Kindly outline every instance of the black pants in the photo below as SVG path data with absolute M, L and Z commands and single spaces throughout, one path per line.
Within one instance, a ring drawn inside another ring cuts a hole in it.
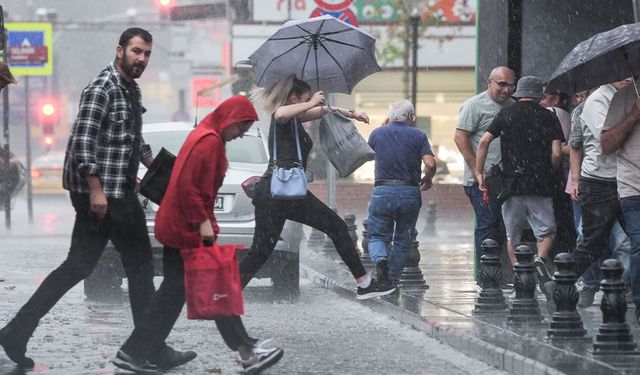
M 128 190 L 122 199 L 108 199 L 106 217 L 100 221 L 96 220 L 90 209 L 89 195 L 71 193 L 71 200 L 76 213 L 70 248 L 67 258 L 58 268 L 51 272 L 28 301 L 20 310 L 14 320 L 17 325 L 29 333 L 33 332 L 41 319 L 59 300 L 69 290 L 89 275 L 94 269 L 104 250 L 108 240 L 112 241 L 116 249 L 120 253 L 124 270 L 128 279 L 130 301 L 135 326 L 140 324 L 144 310 L 154 293 L 151 245 L 148 235 L 144 213 L 133 190 Z
M 184 265 L 179 249 L 164 247 L 163 252 L 163 266 L 164 278 L 157 292 L 152 299 L 144 319 L 142 323 L 137 325 L 131 335 L 122 347 L 127 354 L 142 358 L 148 358 L 155 351 L 161 348 L 165 339 L 167 338 L 180 314 L 185 302 L 184 279 Z M 230 349 L 237 351 L 240 346 L 252 347 L 253 343 L 247 333 L 240 317 L 235 316 L 215 320 L 218 329 L 225 342 Z
M 624 229 L 624 220 L 618 198 L 617 183 L 613 181 L 604 181 L 592 179 L 580 178 L 579 186 L 580 196 L 580 201 L 582 209 L 582 226 L 583 238 L 581 243 L 577 247 L 574 253 L 574 257 L 576 261 L 576 273 L 580 276 L 590 265 L 609 252 L 609 238 L 613 225 L 617 219 Z
M 332 210 L 309 191 L 304 199 L 288 200 L 265 198 L 265 194 L 260 194 L 254 199 L 256 227 L 251 249 L 240 265 L 240 270 L 243 288 L 247 285 L 272 253 L 279 238 L 286 220 L 292 220 L 315 228 L 323 232 L 331 238 L 340 256 L 356 279 L 366 274 L 353 241 L 349 235 L 346 223 Z M 261 182 L 262 189 L 266 183 Z

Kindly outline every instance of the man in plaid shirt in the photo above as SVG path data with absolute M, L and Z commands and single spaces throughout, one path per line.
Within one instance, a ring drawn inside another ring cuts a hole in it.
M 139 88 L 135 81 L 145 71 L 152 49 L 152 36 L 148 31 L 138 28 L 131 28 L 123 31 L 116 49 L 116 59 L 82 91 L 78 115 L 72 129 L 67 148 L 64 168 L 63 185 L 69 192 L 76 216 L 68 258 L 45 279 L 30 299 L 0 332 L 0 342 L 9 358 L 22 367 L 33 367 L 34 361 L 25 355 L 27 342 L 41 319 L 67 291 L 91 274 L 104 250 L 109 239 L 121 255 L 123 267 L 128 279 L 129 294 L 134 322 L 136 326 L 141 322 L 145 308 L 154 294 L 152 252 L 144 213 L 134 191 L 139 163 L 149 166 L 153 160 L 151 149 L 144 143 L 141 134 L 143 108 Z M 134 371 L 166 369 L 188 362 L 197 355 L 193 352 L 178 352 L 162 343 L 148 363 L 132 365 Z

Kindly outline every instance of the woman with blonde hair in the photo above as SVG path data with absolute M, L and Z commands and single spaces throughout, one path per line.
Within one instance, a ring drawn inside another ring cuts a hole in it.
M 320 230 L 331 238 L 340 256 L 356 280 L 358 299 L 366 299 L 391 293 L 396 289 L 391 284 L 379 282 L 368 275 L 361 262 L 354 243 L 349 235 L 346 223 L 332 210 L 309 191 L 303 199 L 291 199 L 273 198 L 270 189 L 274 159 L 278 160 L 278 166 L 298 164 L 298 143 L 301 154 L 302 166 L 306 168 L 308 156 L 313 145 L 311 140 L 301 123 L 318 119 L 333 110 L 347 117 L 368 123 L 369 119 L 366 113 L 336 107 L 332 108 L 325 104 L 325 97 L 322 91 L 312 92 L 309 84 L 291 75 L 264 89 L 259 89 L 252 94 L 252 99 L 263 107 L 266 112 L 271 114 L 271 122 L 269 134 L 270 163 L 260 182 L 256 185 L 254 199 L 256 225 L 253 242 L 250 251 L 240 266 L 243 288 L 252 279 L 271 254 L 279 238 L 286 220 L 293 220 Z M 274 155 L 274 136 L 277 142 L 277 155 Z

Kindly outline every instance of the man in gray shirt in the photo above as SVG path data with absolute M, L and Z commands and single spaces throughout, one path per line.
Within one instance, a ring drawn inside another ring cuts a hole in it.
M 474 172 L 476 161 L 476 153 L 479 142 L 488 127 L 501 109 L 515 102 L 510 98 L 516 86 L 515 74 L 510 68 L 500 66 L 493 69 L 487 82 L 487 90 L 465 101 L 461 106 L 458 123 L 454 137 L 454 141 L 465 161 L 463 180 L 464 190 L 470 201 L 475 213 L 476 227 L 474 236 L 476 265 L 481 257 L 480 246 L 483 241 L 490 238 L 497 240 L 504 238 L 504 233 L 500 233 L 500 208 L 493 204 L 484 205 L 482 201 L 482 192 L 479 187 L 477 177 Z M 500 162 L 500 143 L 497 139 L 489 148 L 484 169 L 489 169 L 492 165 Z
M 636 82 L 621 89 L 613 96 L 601 135 L 601 141 L 602 151 L 606 154 L 617 152 L 617 189 L 624 218 L 626 231 L 631 241 L 630 272 L 630 279 L 632 295 L 636 308 L 636 318 L 640 325 L 640 127 L 640 100 L 638 96 Z

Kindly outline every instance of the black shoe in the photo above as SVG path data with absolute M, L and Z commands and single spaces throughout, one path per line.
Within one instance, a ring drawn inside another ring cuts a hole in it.
M 385 282 L 389 281 L 389 277 L 388 272 L 389 272 L 388 261 L 385 259 L 380 259 L 376 264 L 376 279 L 382 282 Z
M 541 290 L 545 296 L 547 304 L 547 308 L 548 312 L 551 316 L 556 312 L 557 308 L 555 303 L 553 299 L 553 294 L 557 286 L 555 281 L 550 281 L 540 285 Z
M 7 356 L 19 366 L 23 368 L 34 368 L 34 361 L 25 355 L 27 344 L 31 335 L 18 330 L 12 321 L 0 330 L 0 346 L 2 346 Z
M 257 347 L 253 349 L 253 353 L 249 359 L 245 360 L 240 359 L 238 361 L 242 366 L 244 370 L 244 374 L 258 374 L 263 370 L 277 363 L 282 358 L 284 351 L 279 348 L 266 349 Z
M 370 283 L 369 287 L 365 288 L 357 287 L 357 294 L 356 298 L 359 300 L 363 300 L 371 298 L 376 297 L 387 295 L 392 293 L 395 291 L 396 287 L 389 282 L 383 282 L 379 281 L 375 278 L 373 278 Z
M 543 285 L 548 282 L 552 280 L 552 278 L 543 258 L 535 254 L 533 265 L 534 263 L 534 268 L 536 272 L 536 276 L 538 277 L 539 285 Z
M 165 371 L 170 369 L 184 364 L 196 358 L 197 354 L 192 351 L 178 351 L 166 345 L 164 347 L 153 355 L 151 357 L 148 361 L 152 364 L 157 366 L 159 370 Z
M 123 351 L 119 350 L 114 360 L 112 361 L 114 365 L 122 369 L 138 373 L 147 374 L 158 374 L 159 370 L 157 366 L 148 362 L 150 361 L 135 358 L 127 354 Z
M 579 299 L 577 307 L 582 308 L 586 308 L 590 306 L 594 303 L 595 295 L 599 289 L 598 287 L 590 287 L 585 285 L 579 293 Z

